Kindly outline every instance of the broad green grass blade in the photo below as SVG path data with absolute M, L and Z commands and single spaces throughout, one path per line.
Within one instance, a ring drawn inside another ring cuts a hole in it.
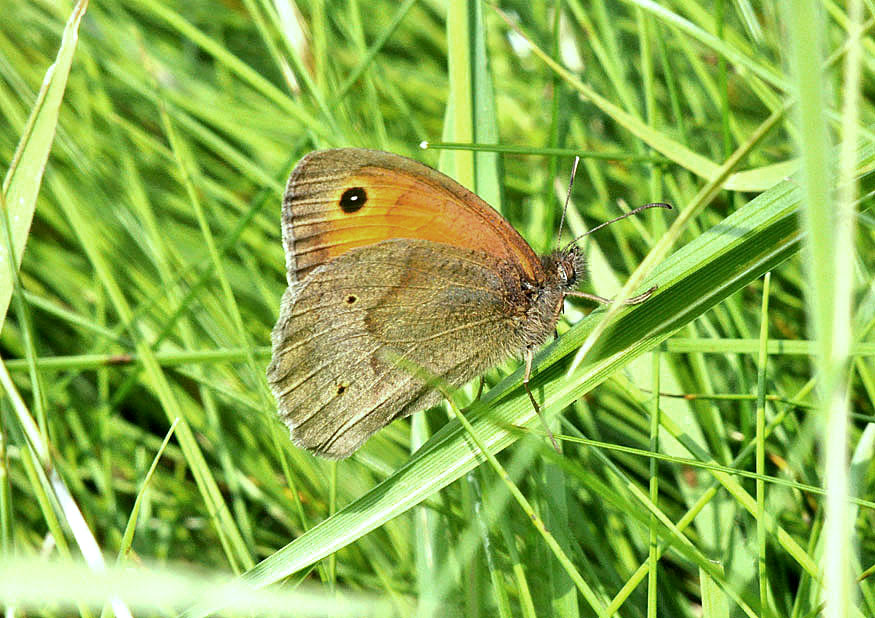
M 168 608 L 181 607 L 193 597 L 221 598 L 223 606 L 241 614 L 265 614 L 288 615 L 291 607 L 297 616 L 388 616 L 391 608 L 386 602 L 363 595 L 345 594 L 342 599 L 330 600 L 317 591 L 307 590 L 259 591 L 224 577 L 167 568 L 159 570 L 143 567 L 115 567 L 98 574 L 75 561 L 51 562 L 30 558 L 0 559 L 0 597 L 8 605 L 35 611 L 73 610 L 80 604 L 85 607 L 99 608 L 106 595 L 116 596 L 128 604 L 141 615 L 165 614 Z M 45 584 L 46 580 L 54 583 L 49 589 Z
M 5 207 L 8 211 L 7 220 L 11 222 L 11 233 L 16 267 L 20 266 L 34 213 L 44 171 L 54 140 L 59 114 L 78 41 L 78 29 L 88 5 L 88 0 L 80 0 L 73 9 L 64 31 L 56 60 L 48 70 L 13 159 L 4 179 L 3 188 Z M 5 318 L 14 285 L 7 268 L 0 268 L 0 324 Z M 0 249 L 0 258 L 9 259 L 4 250 Z
M 795 74 L 797 95 L 800 101 L 797 117 L 802 159 L 802 180 L 807 241 L 809 293 L 807 298 L 817 349 L 813 364 L 820 379 L 820 440 L 823 449 L 824 487 L 827 493 L 825 508 L 823 545 L 824 579 L 821 597 L 826 618 L 839 618 L 858 613 L 853 571 L 854 533 L 848 513 L 849 483 L 848 469 L 849 433 L 849 355 L 853 339 L 852 326 L 856 183 L 855 145 L 858 139 L 859 102 L 861 82 L 862 43 L 859 38 L 862 16 L 862 4 L 855 0 L 849 3 L 852 48 L 846 59 L 843 99 L 842 143 L 839 149 L 838 175 L 834 172 L 833 153 L 828 132 L 829 74 L 810 70 L 810 63 L 819 66 L 826 53 L 825 30 L 819 16 L 820 3 L 803 0 L 787 14 L 791 32 L 791 61 Z

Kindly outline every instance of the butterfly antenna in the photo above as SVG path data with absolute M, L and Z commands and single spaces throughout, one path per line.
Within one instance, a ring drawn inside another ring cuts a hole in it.
M 670 210 L 674 208 L 670 204 L 664 203 L 648 203 L 633 210 L 608 221 L 602 223 L 584 233 L 577 237 L 566 246 L 569 247 L 582 238 L 620 220 L 636 215 L 645 210 L 653 208 L 662 208 Z
M 579 156 L 575 156 L 575 158 L 571 172 L 569 184 L 563 209 L 558 230 L 556 246 L 558 247 L 561 239 L 561 235 L 568 206 L 569 205 L 570 197 L 580 158 Z

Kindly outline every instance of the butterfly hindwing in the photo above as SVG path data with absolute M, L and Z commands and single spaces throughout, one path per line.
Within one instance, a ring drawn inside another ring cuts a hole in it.
M 389 240 L 348 251 L 311 272 L 304 281 L 293 284 L 284 296 L 280 318 L 273 332 L 273 357 L 267 376 L 279 404 L 280 417 L 290 426 L 293 442 L 324 456 L 345 457 L 358 448 L 369 436 L 393 420 L 434 405 L 442 398 L 430 379 L 438 378 L 455 388 L 521 349 L 516 321 L 523 318 L 507 312 L 509 293 L 522 288 L 514 268 L 499 265 L 489 254 L 425 240 Z M 483 340 L 491 341 L 487 352 Z

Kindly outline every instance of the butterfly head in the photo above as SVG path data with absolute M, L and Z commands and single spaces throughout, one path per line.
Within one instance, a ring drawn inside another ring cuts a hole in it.
M 548 277 L 556 282 L 558 288 L 563 292 L 574 290 L 586 274 L 586 262 L 585 257 L 577 245 L 573 244 L 563 250 L 557 251 L 543 258 L 543 265 Z

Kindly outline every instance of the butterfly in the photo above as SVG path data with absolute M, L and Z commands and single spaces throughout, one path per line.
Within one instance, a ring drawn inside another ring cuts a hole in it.
M 399 155 L 367 149 L 345 148 L 312 152 L 303 158 L 291 174 L 282 202 L 282 231 L 288 286 L 282 298 L 279 318 L 272 332 L 272 358 L 266 374 L 282 420 L 289 426 L 292 442 L 314 453 L 329 458 L 345 458 L 361 447 L 371 435 L 394 420 L 437 405 L 443 396 L 429 375 L 452 387 L 461 386 L 509 357 L 524 358 L 526 365 L 524 384 L 537 411 L 538 406 L 528 387 L 534 351 L 554 333 L 566 296 L 575 295 L 602 302 L 610 300 L 575 290 L 586 273 L 585 258 L 576 244 L 540 257 L 507 221 L 479 197 L 449 177 L 425 165 Z M 626 302 L 642 302 L 652 290 Z

